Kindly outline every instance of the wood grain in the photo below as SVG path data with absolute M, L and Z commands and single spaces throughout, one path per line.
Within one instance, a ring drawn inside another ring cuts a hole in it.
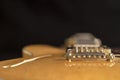
M 120 80 L 120 64 L 119 60 L 113 65 L 114 64 L 104 61 L 103 62 L 97 61 L 79 61 L 68 63 L 70 62 L 66 61 L 63 57 L 60 57 L 65 53 L 64 50 L 64 49 L 51 46 L 43 45 L 32 45 L 34 46 L 29 46 L 23 49 L 25 49 L 30 50 L 30 52 L 32 51 L 33 56 L 29 56 L 17 59 L 5 61 L 1 61 L 0 64 L 0 78 L 3 78 L 5 80 Z M 24 64 L 13 68 L 9 68 L 5 69 L 1 67 L 5 65 L 14 64 L 20 62 L 26 59 L 32 58 L 43 55 L 47 55 L 48 54 L 52 54 L 53 56 L 45 58 L 43 58 L 27 63 Z M 114 66 L 111 66 L 112 65 Z

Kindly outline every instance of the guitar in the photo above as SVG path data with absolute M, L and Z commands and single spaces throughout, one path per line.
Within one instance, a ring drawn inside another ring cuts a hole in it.
M 0 62 L 0 79 L 3 80 L 120 80 L 120 75 L 119 77 L 120 69 L 120 62 L 119 55 L 116 55 L 116 56 L 112 62 L 106 58 L 105 59 L 99 58 L 100 59 L 96 58 L 94 60 L 91 56 L 91 58 L 86 57 L 90 55 L 93 56 L 90 54 L 85 54 L 86 58 L 85 56 L 84 58 L 81 52 L 78 56 L 76 52 L 71 53 L 77 56 L 75 58 L 73 56 L 69 58 L 67 51 L 70 50 L 71 45 L 70 42 L 69 45 L 66 44 L 68 48 L 67 47 L 66 52 L 64 47 L 60 48 L 61 47 L 55 47 L 47 45 L 30 45 L 23 48 L 23 57 L 21 58 L 11 60 L 3 61 Z M 119 51 L 119 49 L 115 49 L 111 52 L 113 53 L 115 52 L 118 53 Z M 82 58 L 77 57 L 79 56 L 82 56 Z M 67 39 L 67 42 L 69 42 L 69 41 Z M 100 55 L 102 54 L 97 54 Z M 87 44 L 86 46 L 88 46 Z M 70 58 L 70 62 L 69 60 Z M 73 45 L 72 46 L 73 48 Z

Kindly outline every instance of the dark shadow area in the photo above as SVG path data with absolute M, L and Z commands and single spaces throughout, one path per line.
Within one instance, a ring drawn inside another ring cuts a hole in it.
M 89 32 L 100 38 L 103 42 L 103 44 L 105 44 L 111 47 L 119 47 L 120 45 L 120 22 L 119 24 L 120 18 L 120 8 L 119 1 L 115 1 L 113 2 L 110 0 L 1 0 L 0 3 L 0 12 L 1 10 L 0 17 L 0 60 L 21 57 L 21 50 L 24 46 L 32 44 L 47 44 L 57 46 L 64 44 L 64 40 L 71 35 L 75 33 L 82 32 Z

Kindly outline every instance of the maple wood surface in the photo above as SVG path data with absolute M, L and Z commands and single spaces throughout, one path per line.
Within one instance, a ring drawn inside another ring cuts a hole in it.
M 30 54 L 23 53 L 24 57 L 22 58 L 15 59 L 11 60 L 3 61 L 0 62 L 0 78 L 2 78 L 4 80 L 120 80 L 120 63 L 119 61 L 114 63 L 110 63 L 105 61 L 102 62 L 98 61 L 88 62 L 90 61 L 84 62 L 86 61 L 72 61 L 71 63 L 65 60 L 66 59 L 62 56 L 65 54 L 65 50 L 64 49 L 51 46 L 45 45 L 33 45 L 23 48 L 31 53 L 33 55 L 28 55 Z M 41 58 L 31 62 L 26 63 L 16 67 L 10 68 L 3 68 L 3 66 L 8 65 L 15 64 L 20 62 L 26 59 L 33 58 L 38 56 L 42 56 L 47 55 L 53 55 L 45 58 Z

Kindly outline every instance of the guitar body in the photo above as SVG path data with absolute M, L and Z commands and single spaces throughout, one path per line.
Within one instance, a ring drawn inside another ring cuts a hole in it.
M 65 54 L 65 50 L 63 48 L 59 48 L 51 46 L 45 45 L 30 45 L 32 46 L 28 46 L 23 49 L 23 58 L 15 59 L 14 60 L 2 61 L 0 63 L 0 79 L 5 80 L 120 80 L 120 64 L 119 59 L 114 62 L 100 61 L 85 61 L 83 60 L 79 61 L 75 61 L 69 62 L 65 59 L 64 54 Z M 18 63 L 24 60 L 33 58 L 42 56 L 46 56 L 44 55 L 51 55 L 37 59 L 36 60 L 25 63 L 18 66 L 13 67 L 5 68 L 2 66 L 9 65 L 13 65 Z

